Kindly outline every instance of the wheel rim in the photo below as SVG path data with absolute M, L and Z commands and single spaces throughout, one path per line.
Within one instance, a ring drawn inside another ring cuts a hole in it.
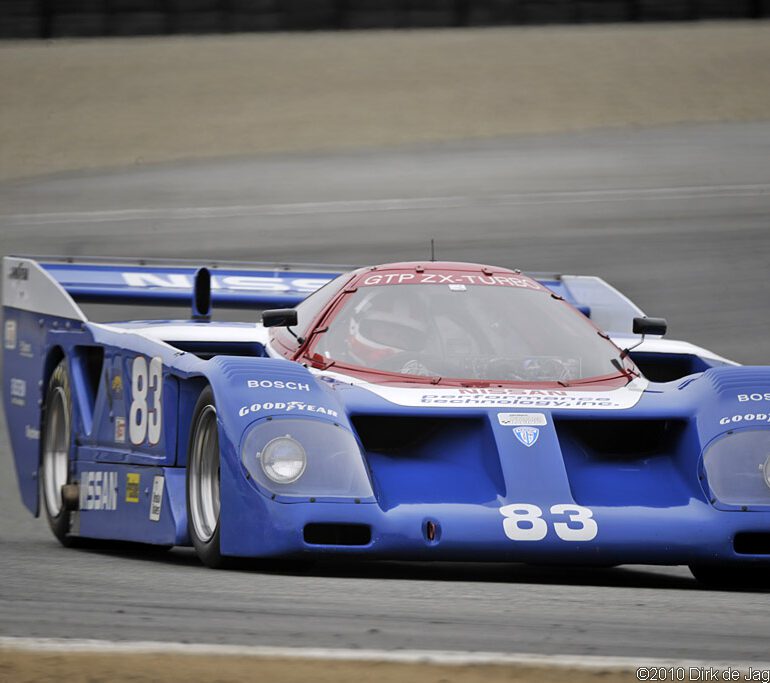
M 57 517 L 62 509 L 62 499 L 61 488 L 67 483 L 70 431 L 65 391 L 60 387 L 56 387 L 48 407 L 48 411 L 43 454 L 43 482 L 45 499 L 49 514 L 53 517 Z
M 190 467 L 190 506 L 193 528 L 196 535 L 203 542 L 211 541 L 218 524 L 220 508 L 219 458 L 218 434 L 216 420 L 216 409 L 208 404 L 202 411 L 198 419 L 193 439 Z

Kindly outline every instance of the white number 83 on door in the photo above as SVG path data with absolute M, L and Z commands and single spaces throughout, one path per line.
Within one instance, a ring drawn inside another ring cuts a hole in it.
M 524 503 L 515 503 L 500 507 L 499 512 L 504 517 L 503 526 L 505 534 L 510 540 L 519 541 L 539 541 L 544 539 L 548 532 L 548 523 L 543 517 L 543 510 L 536 505 Z M 565 541 L 589 541 L 594 539 L 598 532 L 598 526 L 590 509 L 585 507 L 573 504 L 558 504 L 550 507 L 550 515 L 562 517 L 562 521 L 553 521 L 553 530 L 559 538 Z

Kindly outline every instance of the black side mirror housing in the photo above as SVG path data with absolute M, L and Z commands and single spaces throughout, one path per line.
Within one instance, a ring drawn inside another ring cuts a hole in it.
M 296 326 L 298 322 L 298 318 L 296 309 L 288 308 L 290 309 L 277 309 L 267 310 L 262 312 L 262 322 L 264 327 L 289 327 Z
M 195 275 L 192 305 L 192 318 L 196 320 L 209 320 L 211 317 L 211 277 L 210 272 L 207 268 L 203 267 L 198 269 Z
M 662 318 L 637 317 L 633 319 L 633 333 L 643 335 L 655 335 L 662 336 L 666 334 L 667 330 L 667 321 Z

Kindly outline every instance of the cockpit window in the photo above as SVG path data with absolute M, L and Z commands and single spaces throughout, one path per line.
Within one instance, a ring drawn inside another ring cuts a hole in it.
M 330 281 L 322 287 L 314 292 L 297 306 L 298 324 L 294 331 L 297 336 L 302 337 L 306 336 L 313 322 L 336 294 L 351 277 L 351 273 L 345 273 Z M 296 338 L 284 328 L 275 328 L 275 339 L 287 349 L 295 349 L 298 345 Z
M 326 332 L 320 335 L 314 351 L 329 361 L 410 375 L 490 381 L 520 381 L 524 382 L 573 381 L 617 373 L 618 348 L 606 339 L 578 312 L 544 292 L 520 287 L 453 284 L 390 284 L 383 286 L 363 286 L 347 296 Z

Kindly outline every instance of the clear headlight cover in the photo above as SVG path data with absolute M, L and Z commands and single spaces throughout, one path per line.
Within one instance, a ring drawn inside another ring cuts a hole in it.
M 351 498 L 366 499 L 374 496 L 358 444 L 352 433 L 343 427 L 315 419 L 275 418 L 261 421 L 253 426 L 244 439 L 241 454 L 242 462 L 254 480 L 261 487 L 280 496 L 304 497 Z
M 727 505 L 770 505 L 770 428 L 740 430 L 724 435 L 713 442 L 704 453 L 704 465 L 709 486 L 718 500 Z

